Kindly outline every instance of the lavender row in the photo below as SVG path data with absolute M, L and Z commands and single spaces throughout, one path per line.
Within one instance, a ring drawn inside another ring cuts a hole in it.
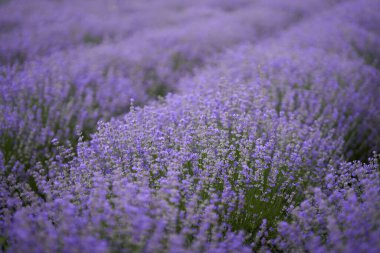
M 328 12 L 313 19 L 293 27 L 277 38 L 267 40 L 257 45 L 245 45 L 236 47 L 212 61 L 210 66 L 201 71 L 193 78 L 187 78 L 179 85 L 184 92 L 202 86 L 206 87 L 214 84 L 213 79 L 222 79 L 227 82 L 237 80 L 250 82 L 254 81 L 259 82 L 272 101 L 273 105 L 277 111 L 295 112 L 307 125 L 317 120 L 321 122 L 324 130 L 337 129 L 337 137 L 345 138 L 345 156 L 349 159 L 366 159 L 371 152 L 380 150 L 379 113 L 380 108 L 379 91 L 380 75 L 378 65 L 380 60 L 378 46 L 380 42 L 380 31 L 375 29 L 372 24 L 377 22 L 378 18 L 377 11 L 380 7 L 378 2 L 359 1 L 356 5 L 350 4 L 342 5 L 332 14 Z
M 211 0 L 207 1 L 157 1 L 153 2 L 147 1 L 132 1 L 126 2 L 114 0 L 110 1 L 97 0 L 93 1 L 55 1 L 39 0 L 35 1 L 13 0 L 0 5 L 0 21 L 1 27 L 0 32 L 1 48 L 0 46 L 1 63 L 21 63 L 27 59 L 39 57 L 57 51 L 74 47 L 81 44 L 95 45 L 106 41 L 116 41 L 145 30 L 158 29 L 173 25 L 182 25 L 197 19 L 202 20 L 208 16 L 223 13 L 228 15 L 244 8 L 252 10 L 252 7 L 258 7 L 257 11 L 264 5 L 273 10 L 277 9 L 276 3 L 254 3 L 245 0 L 241 0 L 232 2 Z M 296 11 L 301 15 L 309 9 L 304 6 L 299 7 L 289 1 L 282 6 L 292 12 Z M 317 8 L 322 8 L 325 4 L 314 1 L 313 5 Z
M 330 139 L 332 135 L 320 133 L 317 126 L 305 126 L 294 116 L 278 115 L 262 94 L 259 84 L 238 84 L 221 86 L 216 89 L 200 90 L 189 95 L 168 97 L 164 105 L 147 106 L 142 109 L 133 110 L 122 120 L 109 123 L 100 123 L 97 132 L 90 142 L 81 142 L 76 150 L 77 155 L 71 163 L 65 164 L 63 154 L 60 160 L 52 161 L 47 175 L 50 180 L 46 181 L 46 172 L 33 174 L 41 194 L 45 196 L 46 201 L 32 201 L 31 207 L 21 208 L 22 201 L 7 195 L 8 210 L 19 209 L 13 217 L 6 220 L 5 227 L 9 237 L 10 252 L 33 251 L 91 251 L 94 247 L 99 250 L 124 252 L 149 250 L 177 252 L 213 252 L 248 251 L 245 240 L 253 242 L 263 219 L 267 220 L 267 227 L 273 230 L 276 223 L 283 218 L 288 208 L 296 206 L 306 186 L 318 181 L 327 165 L 338 160 L 341 142 Z
M 0 49 L 0 63 L 20 63 L 31 58 L 35 58 L 58 51 L 74 47 L 81 44 L 95 45 L 109 40 L 117 40 L 147 29 L 159 29 L 168 25 L 186 23 L 189 19 L 202 17 L 202 9 L 212 11 L 213 1 L 202 4 L 192 1 L 167 1 L 163 2 L 157 1 L 153 2 L 143 1 L 104 1 L 100 0 L 92 1 L 52 1 L 42 0 L 32 1 L 14 0 L 0 5 L 0 39 L 2 43 Z M 233 10 L 250 4 L 243 0 L 232 4 L 223 4 L 219 6 L 222 11 L 226 8 Z
M 277 6 L 275 2 L 259 2 L 251 6 L 238 2 L 233 6 L 228 6 L 234 10 L 230 12 L 204 7 L 190 8 L 188 16 L 194 18 L 193 12 L 198 14 L 195 20 L 188 18 L 184 24 L 168 25 L 158 29 L 146 29 L 119 42 L 106 42 L 94 47 L 83 46 L 26 62 L 23 66 L 2 66 L 1 71 L 1 103 L 3 124 L 1 128 L 2 141 L 1 146 L 5 163 L 13 166 L 18 161 L 29 167 L 37 161 L 49 159 L 43 155 L 52 153 L 51 140 L 55 138 L 61 141 L 69 140 L 74 143 L 76 128 L 88 136 L 94 129 L 99 119 L 106 120 L 127 112 L 129 107 L 130 99 L 134 99 L 135 103 L 141 105 L 157 96 L 164 96 L 167 92 L 176 90 L 176 84 L 180 78 L 191 73 L 196 66 L 200 66 L 211 56 L 227 47 L 243 41 L 257 41 L 278 31 L 300 19 L 301 16 L 311 14 L 309 10 L 303 6 L 292 6 L 294 2 L 290 1 Z M 314 12 L 329 6 L 330 2 L 314 1 Z

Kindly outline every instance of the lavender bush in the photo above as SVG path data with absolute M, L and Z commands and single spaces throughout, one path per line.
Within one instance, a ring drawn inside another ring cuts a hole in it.
M 379 163 L 380 133 L 378 127 L 380 117 L 379 31 L 377 27 L 380 2 L 367 0 L 337 1 L 332 0 L 303 2 L 299 1 L 145 1 L 80 1 L 75 8 L 73 1 L 38 1 L 34 3 L 15 0 L 0 3 L 0 61 L 0 251 L 9 252 L 310 252 L 378 252 L 380 191 Z

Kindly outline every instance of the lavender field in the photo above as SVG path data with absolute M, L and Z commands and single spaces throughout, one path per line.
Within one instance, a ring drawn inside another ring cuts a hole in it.
M 163 252 L 178 253 L 207 252 L 219 253 L 272 252 L 371 252 L 380 253 L 380 0 L 90 0 L 0 0 L 0 252 L 31 253 L 57 252 L 70 253 Z

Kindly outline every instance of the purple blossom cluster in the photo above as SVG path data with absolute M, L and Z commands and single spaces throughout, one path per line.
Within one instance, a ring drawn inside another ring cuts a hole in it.
M 380 59 L 379 0 L 268 1 L 106 1 L 78 1 L 54 1 L 40 0 L 33 2 L 14 0 L 0 4 L 0 94 L 0 252 L 283 252 L 378 252 L 380 231 L 380 172 L 379 168 L 380 134 L 380 80 L 379 63 Z
M 279 237 L 276 243 L 286 252 L 299 251 L 328 252 L 378 252 L 380 249 L 380 244 L 378 239 L 380 236 L 380 221 L 379 217 L 380 199 L 380 184 L 379 155 L 375 155 L 375 157 L 371 158 L 369 164 L 363 164 L 359 162 L 351 163 L 344 163 L 337 167 L 329 168 L 329 172 L 323 180 L 321 186 L 311 189 L 306 200 L 301 203 L 301 205 L 292 211 L 292 222 L 283 222 L 279 224 Z

